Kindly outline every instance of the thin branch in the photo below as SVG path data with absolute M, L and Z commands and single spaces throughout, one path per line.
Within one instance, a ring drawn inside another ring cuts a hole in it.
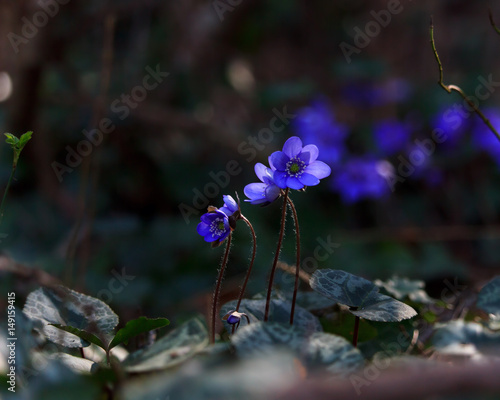
M 496 25 L 494 21 L 494 20 L 491 8 L 489 10 L 489 19 L 492 26 L 496 32 L 500 35 L 500 30 Z
M 464 92 L 461 88 L 455 85 L 445 85 L 443 78 L 443 68 L 436 47 L 434 37 L 434 28 L 432 19 L 431 17 L 430 26 L 430 40 L 435 58 L 439 68 L 439 79 L 438 84 L 445 90 L 449 93 L 455 91 L 461 95 L 461 96 L 467 103 L 471 108 L 483 121 L 494 134 L 495 134 L 500 142 L 500 134 L 493 126 L 489 120 Z

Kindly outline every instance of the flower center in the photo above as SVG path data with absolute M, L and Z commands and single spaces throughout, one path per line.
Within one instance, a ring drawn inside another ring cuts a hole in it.
M 306 166 L 305 162 L 300 159 L 296 157 L 294 157 L 289 160 L 286 165 L 286 172 L 287 172 L 289 176 L 298 177 L 302 174 Z
M 222 236 L 225 232 L 225 226 L 224 222 L 222 218 L 216 218 L 212 223 L 210 227 L 210 232 L 212 232 L 212 237 Z

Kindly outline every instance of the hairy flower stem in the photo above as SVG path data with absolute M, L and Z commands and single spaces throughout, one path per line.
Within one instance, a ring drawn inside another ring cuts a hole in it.
M 218 300 L 220 293 L 220 289 L 225 269 L 228 259 L 230 249 L 231 241 L 232 234 L 230 233 L 227 239 L 225 251 L 222 261 L 213 297 L 212 314 L 211 334 L 210 341 L 212 344 L 215 343 L 215 331 L 217 310 L 217 306 Z
M 253 227 L 248 219 L 242 215 L 240 217 L 248 226 L 251 232 L 253 244 L 251 260 L 242 286 L 240 292 L 235 311 L 237 311 L 238 313 L 246 288 L 253 266 L 255 260 L 256 252 L 256 235 Z M 232 333 L 234 334 L 236 326 L 234 324 L 232 327 Z
M 266 301 L 265 312 L 264 317 L 264 321 L 268 320 L 272 288 L 275 273 L 284 235 L 286 216 L 287 207 L 287 203 L 289 188 L 285 189 L 282 210 L 281 226 L 280 229 L 278 242 L 277 247 L 274 258 L 270 276 Z
M 355 318 L 355 322 L 353 336 L 353 346 L 356 347 L 357 347 L 358 340 L 359 326 L 360 319 L 357 315 Z
M 296 300 L 298 290 L 300 270 L 300 233 L 298 219 L 296 209 L 290 197 L 288 197 L 288 204 L 291 209 L 294 221 L 296 237 L 296 264 L 295 279 L 294 290 L 292 300 L 291 312 L 290 317 L 290 325 L 293 325 Z
M 0 205 L 0 225 L 1 223 L 3 218 L 4 210 L 4 205 L 8 191 L 10 187 L 16 169 L 16 165 L 14 164 L 6 187 L 4 193 L 1 204 Z
M 241 214 L 241 219 L 247 224 L 251 232 L 252 238 L 253 243 L 252 254 L 250 262 L 245 279 L 242 286 L 236 307 L 236 311 L 238 311 L 246 289 L 255 259 L 256 253 L 256 235 L 253 227 L 247 218 L 246 218 L 242 215 Z

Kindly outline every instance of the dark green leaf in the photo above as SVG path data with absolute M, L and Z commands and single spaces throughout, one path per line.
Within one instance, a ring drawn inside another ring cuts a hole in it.
M 77 328 L 75 328 L 71 326 L 63 326 L 59 324 L 50 324 L 50 325 L 62 330 L 63 331 L 70 333 L 77 336 L 87 342 L 92 343 L 104 349 L 105 349 L 105 346 L 99 338 L 93 334 Z
M 164 318 L 151 319 L 144 317 L 140 317 L 140 318 L 127 322 L 126 326 L 118 331 L 109 346 L 109 350 L 118 345 L 122 343 L 127 343 L 132 338 L 142 333 L 145 333 L 150 331 L 156 329 L 163 327 L 169 324 L 169 320 Z
M 14 148 L 19 143 L 19 139 L 14 135 L 9 133 L 5 133 L 3 134 L 7 137 L 6 142 L 6 143 L 12 145 Z
M 31 138 L 33 133 L 32 131 L 28 131 L 22 135 L 21 136 L 19 140 L 18 147 L 21 151 L 26 144 Z

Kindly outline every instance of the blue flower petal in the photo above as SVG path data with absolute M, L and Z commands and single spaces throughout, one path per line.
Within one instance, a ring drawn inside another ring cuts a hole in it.
M 290 158 L 292 158 L 298 155 L 302 150 L 302 142 L 300 138 L 296 136 L 293 136 L 288 139 L 285 143 L 283 147 L 283 153 L 284 153 Z
M 203 223 L 210 225 L 213 220 L 217 217 L 217 214 L 215 213 L 204 213 L 200 218 Z
M 304 173 L 305 173 L 313 175 L 319 179 L 323 179 L 331 174 L 331 169 L 328 165 L 321 161 L 315 161 L 309 165 L 305 168 Z
M 319 184 L 320 180 L 315 176 L 307 173 L 303 173 L 302 175 L 298 177 L 298 179 L 303 185 L 308 186 L 314 186 L 318 184 Z
M 272 153 L 269 158 L 269 162 L 275 170 L 281 171 L 285 171 L 286 170 L 286 166 L 287 162 L 291 159 L 285 153 L 280 151 L 275 151 L 277 152 Z
M 256 175 L 262 182 L 265 182 L 264 179 L 267 175 L 267 171 L 268 169 L 265 165 L 261 163 L 257 163 L 254 168 Z
M 237 211 L 238 211 L 239 208 L 237 202 L 229 195 L 223 195 L 224 203 L 224 207 L 228 208 L 232 213 L 231 214 Z
M 285 189 L 287 186 L 286 182 L 287 180 L 288 174 L 285 172 L 276 170 L 274 173 L 274 181 L 276 185 L 280 188 Z
M 212 235 L 211 233 L 209 234 L 204 236 L 204 240 L 207 242 L 213 242 L 219 239 L 220 238 L 215 235 Z
M 296 157 L 301 160 L 307 165 L 310 163 L 310 158 L 311 154 L 308 152 L 302 152 Z
M 244 189 L 244 194 L 251 200 L 264 198 L 265 192 L 267 185 L 263 183 L 252 183 L 247 185 L 246 185 Z
M 272 202 L 277 199 L 280 195 L 281 191 L 279 187 L 275 185 L 271 185 L 273 186 L 268 186 L 265 191 L 265 197 L 268 202 Z
M 201 236 L 205 236 L 210 233 L 210 226 L 203 222 L 200 222 L 197 227 L 197 233 L 201 235 Z
M 303 153 L 308 152 L 306 153 L 310 153 L 310 157 L 308 163 L 313 163 L 317 158 L 319 154 L 319 150 L 317 146 L 315 145 L 310 144 L 303 147 L 302 152 Z
M 286 186 L 292 189 L 298 190 L 303 188 L 305 186 L 295 177 L 288 177 L 286 181 Z

